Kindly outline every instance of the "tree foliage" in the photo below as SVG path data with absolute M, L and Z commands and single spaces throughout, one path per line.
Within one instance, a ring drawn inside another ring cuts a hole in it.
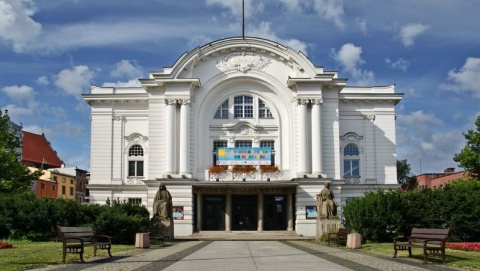
M 473 177 L 480 177 L 480 116 L 478 116 L 475 122 L 476 130 L 472 129 L 468 130 L 468 132 L 463 134 L 466 140 L 466 146 L 462 149 L 460 153 L 456 154 L 453 159 L 454 161 L 458 163 L 458 166 L 463 168 L 467 170 Z
M 361 234 L 365 240 L 385 242 L 391 242 L 393 237 L 409 235 L 413 227 L 428 228 L 441 228 L 448 227 L 452 229 L 452 240 L 459 241 L 480 241 L 480 181 L 457 181 L 447 184 L 444 189 L 427 189 L 408 191 L 397 190 L 385 191 L 381 190 L 368 193 L 363 197 L 352 200 L 345 207 L 343 212 L 345 226 L 350 227 Z
M 30 173 L 27 167 L 22 164 L 21 159 L 21 141 L 13 130 L 10 129 L 10 119 L 6 110 L 4 113 L 0 111 L 0 194 L 21 192 L 29 190 L 32 181 L 37 179 L 41 175 L 41 171 Z
M 97 234 L 112 235 L 112 241 L 117 244 L 133 244 L 135 240 L 135 233 L 139 232 L 148 227 L 149 221 L 149 212 L 145 207 L 126 202 L 113 201 L 113 205 L 82 204 L 73 200 L 68 199 L 36 198 L 34 194 L 30 192 L 23 193 L 2 195 L 0 198 L 0 239 L 26 239 L 32 241 L 47 241 L 56 240 L 58 237 L 56 226 L 93 226 Z
M 396 166 L 397 168 L 397 180 L 399 184 L 404 184 L 411 175 L 411 166 L 406 159 L 404 160 L 397 160 Z

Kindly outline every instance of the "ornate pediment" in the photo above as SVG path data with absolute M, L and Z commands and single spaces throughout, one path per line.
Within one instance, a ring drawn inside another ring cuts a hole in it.
M 342 141 L 342 142 L 349 143 L 356 143 L 360 142 L 363 138 L 363 137 L 353 132 L 349 132 L 344 135 L 340 137 Z
M 218 68 L 223 71 L 237 70 L 244 73 L 250 70 L 258 70 L 260 71 L 271 62 L 271 59 L 265 56 L 252 52 L 235 52 L 224 56 L 224 57 L 216 61 Z

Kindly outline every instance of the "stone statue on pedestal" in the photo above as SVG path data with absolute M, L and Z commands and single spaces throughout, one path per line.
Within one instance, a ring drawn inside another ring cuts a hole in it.
M 330 183 L 324 183 L 324 187 L 316 197 L 317 213 L 317 239 L 319 239 L 325 234 L 330 232 L 334 232 L 338 230 L 340 226 L 340 220 L 337 214 L 337 206 L 333 192 L 330 189 Z
M 328 219 L 333 218 L 337 218 L 338 220 L 337 213 L 337 205 L 336 205 L 333 192 L 330 189 L 330 183 L 325 183 L 323 188 L 317 196 L 317 212 L 320 218 L 324 218 Z
M 173 229 L 174 225 L 173 220 L 173 212 L 172 199 L 171 195 L 167 189 L 165 185 L 160 183 L 159 188 L 154 199 L 153 212 L 153 219 L 158 219 L 164 230 L 164 235 L 173 241 Z

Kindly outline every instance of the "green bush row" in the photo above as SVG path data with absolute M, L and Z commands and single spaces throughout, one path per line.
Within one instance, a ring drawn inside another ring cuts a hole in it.
M 393 237 L 409 235 L 413 227 L 428 228 L 444 228 L 448 227 L 452 229 L 452 241 L 480 241 L 480 181 L 474 180 L 456 181 L 446 185 L 443 189 L 424 189 L 405 192 L 398 190 L 369 192 L 363 197 L 354 199 L 347 204 L 344 209 L 344 225 L 353 229 L 361 234 L 365 240 L 380 242 L 391 242 Z
M 8 195 L 2 194 L 0 198 L 0 239 L 25 239 L 33 241 L 44 241 L 57 240 L 58 236 L 56 226 L 93 226 L 97 234 L 103 234 L 112 236 L 112 242 L 118 244 L 134 244 L 135 233 L 147 227 L 149 222 L 149 212 L 145 207 L 125 202 L 113 201 L 111 205 L 81 204 L 75 201 L 66 199 L 56 199 L 42 198 L 38 199 L 31 193 L 20 194 Z

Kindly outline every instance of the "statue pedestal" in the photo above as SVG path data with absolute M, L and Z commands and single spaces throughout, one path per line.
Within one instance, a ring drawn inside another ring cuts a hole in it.
M 361 235 L 358 233 L 352 233 L 347 235 L 347 248 L 354 249 L 362 248 L 361 247 Z
M 323 234 L 331 232 L 336 232 L 340 228 L 341 222 L 340 224 L 340 219 L 337 217 L 330 217 L 329 219 L 325 218 L 317 218 L 317 227 L 316 236 L 317 240 L 321 238 Z
M 161 222 L 162 225 L 164 230 L 164 236 L 168 238 L 169 241 L 174 240 L 174 225 L 173 220 L 167 219 L 162 219 Z

